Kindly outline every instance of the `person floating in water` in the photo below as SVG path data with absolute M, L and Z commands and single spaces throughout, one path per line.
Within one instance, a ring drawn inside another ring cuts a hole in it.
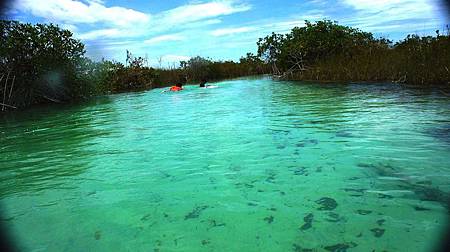
M 184 76 L 180 75 L 179 78 L 179 80 L 175 86 L 173 86 L 168 90 L 163 91 L 163 92 L 170 91 L 174 91 L 174 92 L 183 90 L 183 85 L 186 84 L 187 80 L 187 76 Z
M 211 85 L 206 85 L 207 81 L 206 79 L 202 79 L 199 85 L 200 88 L 216 88 L 219 86 Z
M 206 79 L 202 79 L 200 83 L 199 87 L 203 88 L 206 87 L 205 85 L 207 81 Z
M 170 91 L 179 91 L 183 90 L 182 83 L 177 83 L 176 85 L 171 87 L 169 90 Z

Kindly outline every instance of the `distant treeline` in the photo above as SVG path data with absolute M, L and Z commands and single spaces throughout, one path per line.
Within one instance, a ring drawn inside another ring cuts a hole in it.
M 195 57 L 181 63 L 180 67 L 172 69 L 157 69 L 145 66 L 143 58 L 134 56 L 127 52 L 127 60 L 125 65 L 119 62 L 104 60 L 97 62 L 91 60 L 85 56 L 85 48 L 83 43 L 73 37 L 72 33 L 52 24 L 26 24 L 15 21 L 0 20 L 0 112 L 13 108 L 27 107 L 34 104 L 54 102 L 64 102 L 82 99 L 95 95 L 119 92 L 148 89 L 173 85 L 177 82 L 186 81 L 193 83 L 203 80 L 216 80 L 241 76 L 262 74 L 270 72 L 268 66 L 257 56 L 249 54 L 238 62 L 228 61 L 214 61 L 210 59 L 199 57 Z
M 405 39 L 395 43 L 385 38 L 374 38 L 373 34 L 349 27 L 340 25 L 336 22 L 325 20 L 313 23 L 306 21 L 304 27 L 294 27 L 289 34 L 272 34 L 261 39 L 257 42 L 258 48 L 258 56 L 271 65 L 273 73 L 282 79 L 301 80 L 330 81 L 388 81 L 418 85 L 450 85 L 450 39 L 448 27 L 446 32 L 436 31 L 436 36 L 430 36 L 420 37 L 416 35 L 408 35 Z
M 196 83 L 202 80 L 217 80 L 242 76 L 272 73 L 278 78 L 294 80 L 337 81 L 388 81 L 418 85 L 450 85 L 450 40 L 449 31 L 436 31 L 436 36 L 420 37 L 416 35 L 408 35 L 405 39 L 395 43 L 387 39 L 374 37 L 373 34 L 326 20 L 313 23 L 305 21 L 305 27 L 294 27 L 289 34 L 273 34 L 259 39 L 257 56 L 249 53 L 238 61 L 214 61 L 208 58 L 196 57 L 181 62 L 179 67 L 171 69 L 158 69 L 146 66 L 146 60 L 141 57 L 135 57 L 127 51 L 127 59 L 125 65 L 119 62 L 104 60 L 96 62 L 86 57 L 84 44 L 73 37 L 72 33 L 52 24 L 26 24 L 15 21 L 0 20 L 0 111 L 15 108 L 25 107 L 35 104 L 53 102 L 62 102 L 83 99 L 94 95 L 148 89 L 173 85 L 178 82 Z

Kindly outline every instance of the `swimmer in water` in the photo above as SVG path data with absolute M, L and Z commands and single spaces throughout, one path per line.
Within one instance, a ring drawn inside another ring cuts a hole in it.
M 183 90 L 182 84 L 181 83 L 177 83 L 176 85 L 171 87 L 167 90 L 162 91 L 161 93 L 167 92 L 170 91 L 175 92 Z
M 199 85 L 200 88 L 216 88 L 219 86 L 211 85 L 206 85 L 207 80 L 206 79 L 202 79 Z

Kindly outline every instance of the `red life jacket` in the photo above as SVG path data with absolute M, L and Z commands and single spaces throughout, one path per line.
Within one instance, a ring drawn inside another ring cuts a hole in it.
M 172 86 L 170 89 L 170 91 L 181 91 L 183 88 L 182 87 Z

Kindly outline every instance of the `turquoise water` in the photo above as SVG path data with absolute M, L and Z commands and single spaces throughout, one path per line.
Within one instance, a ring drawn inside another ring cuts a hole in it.
M 438 91 L 409 90 L 390 84 L 315 84 L 273 81 L 262 78 L 219 82 L 217 89 L 200 89 L 193 85 L 178 93 L 161 93 L 161 89 L 102 97 L 85 104 L 51 108 L 39 108 L 5 116 L 0 119 L 0 202 L 2 209 L 1 221 L 21 251 L 373 251 L 430 251 L 439 241 L 448 221 L 445 201 L 450 191 L 450 99 Z

